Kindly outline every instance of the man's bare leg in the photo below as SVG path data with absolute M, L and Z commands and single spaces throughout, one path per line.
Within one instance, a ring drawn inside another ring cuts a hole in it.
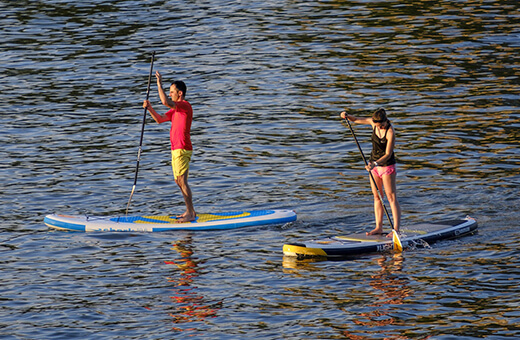
M 190 188 L 188 184 L 188 173 L 178 176 L 175 180 L 181 191 L 183 195 L 186 207 L 186 211 L 181 215 L 177 216 L 178 220 L 176 221 L 180 223 L 194 221 L 196 218 L 196 213 L 192 201 L 192 193 Z

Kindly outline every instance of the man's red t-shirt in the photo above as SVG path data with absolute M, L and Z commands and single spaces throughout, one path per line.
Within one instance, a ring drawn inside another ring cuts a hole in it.
M 173 109 L 170 109 L 165 115 L 172 123 L 170 131 L 171 149 L 174 150 L 178 149 L 193 150 L 191 142 L 190 133 L 193 116 L 192 108 L 189 102 L 182 100 L 184 101 L 175 102 L 177 108 Z

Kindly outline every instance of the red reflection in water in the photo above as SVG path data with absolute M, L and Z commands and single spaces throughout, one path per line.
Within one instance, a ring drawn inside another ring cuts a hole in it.
M 186 239 L 172 243 L 172 249 L 178 252 L 180 258 L 170 261 L 164 261 L 165 264 L 174 266 L 174 275 L 167 280 L 174 285 L 173 294 L 170 298 L 176 304 L 174 312 L 170 313 L 174 324 L 189 323 L 197 321 L 202 321 L 207 318 L 216 316 L 218 308 L 208 305 L 203 296 L 199 295 L 196 291 L 197 287 L 193 285 L 195 280 L 199 275 L 199 270 L 198 266 L 200 261 L 193 257 L 193 253 L 191 245 L 192 239 L 188 236 Z M 193 328 L 187 329 L 182 329 L 174 326 L 173 330 L 182 331 L 194 330 Z

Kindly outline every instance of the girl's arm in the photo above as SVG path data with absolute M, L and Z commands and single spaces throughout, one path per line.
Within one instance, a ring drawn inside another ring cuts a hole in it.
M 342 119 L 347 119 L 353 122 L 355 122 L 361 124 L 373 125 L 374 124 L 371 118 L 359 118 L 346 113 L 344 110 L 340 115 Z

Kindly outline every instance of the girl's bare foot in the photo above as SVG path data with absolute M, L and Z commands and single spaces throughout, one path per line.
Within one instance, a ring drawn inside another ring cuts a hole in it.
M 376 228 L 370 232 L 367 232 L 366 235 L 368 236 L 381 234 L 383 233 L 383 229 L 381 228 Z

